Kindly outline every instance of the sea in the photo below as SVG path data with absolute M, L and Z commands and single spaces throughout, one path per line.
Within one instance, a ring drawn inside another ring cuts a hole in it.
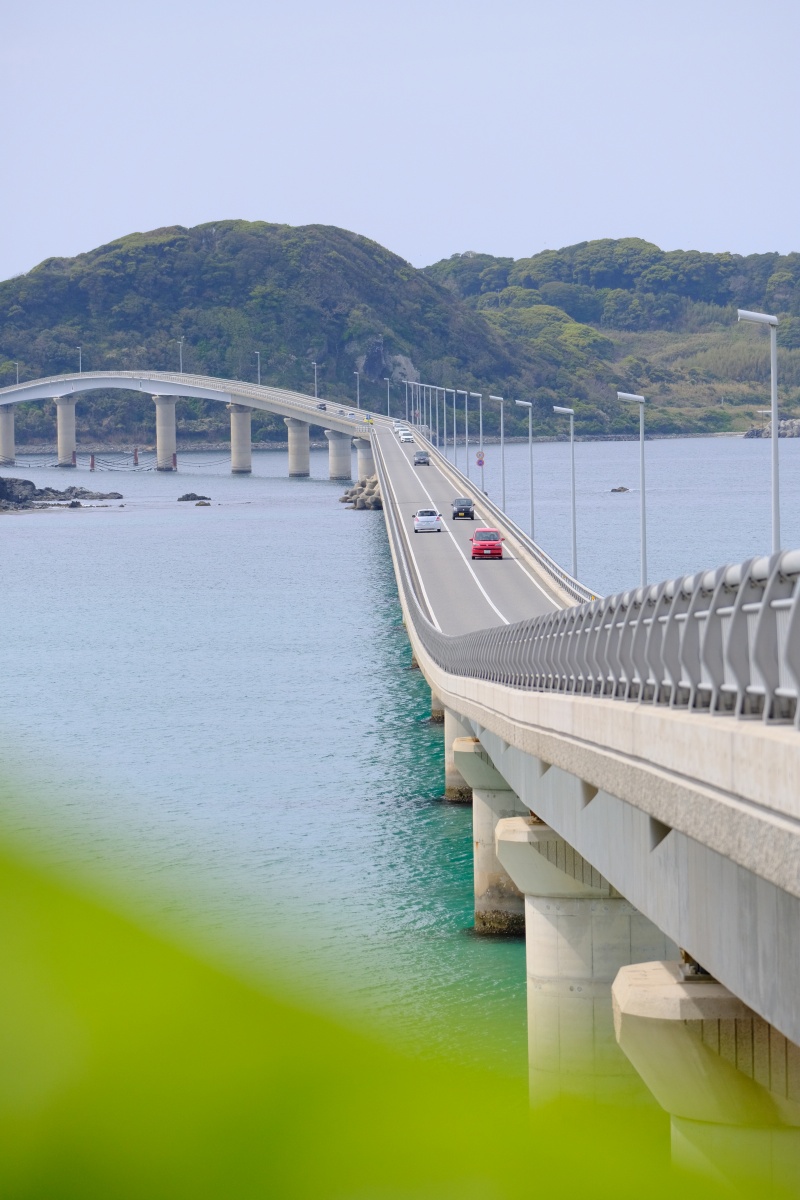
M 430 693 L 410 657 L 381 513 L 352 511 L 339 502 L 344 485 L 327 480 L 327 452 L 312 450 L 310 479 L 289 479 L 284 451 L 254 451 L 252 476 L 231 476 L 226 453 L 180 453 L 178 474 L 156 473 L 151 456 L 100 455 L 96 472 L 81 453 L 76 471 L 56 470 L 48 456 L 32 456 L 1 472 L 43 485 L 120 491 L 122 500 L 86 502 L 83 508 L 0 514 L 0 667 L 4 824 L 50 866 L 80 880 L 138 919 L 247 978 L 421 1050 L 524 1072 L 526 1064 L 524 945 L 473 935 L 470 808 L 443 800 L 443 729 L 430 723 Z M 648 577 L 654 581 L 770 552 L 770 442 L 737 438 L 697 438 L 647 442 Z M 578 576 L 601 595 L 639 583 L 639 449 L 635 441 L 576 445 Z M 568 569 L 571 565 L 569 446 L 564 442 L 534 445 L 535 538 Z M 781 441 L 783 545 L 800 546 L 800 442 Z M 529 446 L 515 442 L 505 448 L 506 510 L 525 529 L 529 528 Z M 500 446 L 486 446 L 485 488 L 500 501 Z M 210 497 L 208 506 L 177 500 L 187 490 Z M 472 487 L 480 485 L 470 448 Z

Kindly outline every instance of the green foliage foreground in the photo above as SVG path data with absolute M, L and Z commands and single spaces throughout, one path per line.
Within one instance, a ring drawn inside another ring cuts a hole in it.
M 437 1200 L 499 1200 L 506 1197 L 656 1197 L 672 1195 L 679 1182 L 669 1167 L 664 1122 L 647 1112 L 573 1100 L 529 1112 L 523 1079 L 398 1052 L 323 1015 L 312 1011 L 251 986 L 118 914 L 81 884 L 53 876 L 18 849 L 4 843 L 0 830 L 0 1194 L 7 1200 L 137 1200 L 270 1197 Z M 704 1196 L 717 1194 L 704 1180 Z

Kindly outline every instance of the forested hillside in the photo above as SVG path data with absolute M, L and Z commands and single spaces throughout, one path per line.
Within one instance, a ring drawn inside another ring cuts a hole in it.
M 80 345 L 84 369 L 177 368 L 182 337 L 184 370 L 254 380 L 260 353 L 262 381 L 313 392 L 313 361 L 318 362 L 320 394 L 352 401 L 358 369 L 364 405 L 384 410 L 388 375 L 399 412 L 405 378 L 500 392 L 510 399 L 534 399 L 538 434 L 553 434 L 552 404 L 575 405 L 580 433 L 610 435 L 634 432 L 635 414 L 614 399 L 617 386 L 648 395 L 648 429 L 659 433 L 745 429 L 767 397 L 768 350 L 763 331 L 736 325 L 736 305 L 777 311 L 780 316 L 781 404 L 793 416 L 800 400 L 800 255 L 721 255 L 661 250 L 639 239 L 590 242 L 517 260 L 465 252 L 420 271 L 370 240 L 337 228 L 223 221 L 190 229 L 174 227 L 126 237 L 72 259 L 49 259 L 23 276 L 0 283 L 0 383 L 12 383 L 19 363 L 21 379 L 76 369 Z M 77 408 L 82 439 L 153 441 L 154 407 L 141 393 L 89 394 Z M 218 403 L 184 400 L 178 408 L 181 439 L 215 440 L 227 437 L 228 416 Z M 53 406 L 37 404 L 18 410 L 19 441 L 53 440 Z M 285 437 L 283 422 L 259 413 L 254 419 L 254 437 Z M 526 423 L 511 406 L 508 432 L 522 432 Z
M 610 340 L 612 369 L 625 389 L 647 393 L 649 427 L 664 432 L 743 429 L 758 421 L 757 410 L 768 399 L 769 349 L 765 331 L 737 323 L 737 307 L 778 313 L 780 399 L 785 415 L 796 415 L 800 402 L 800 255 L 759 254 L 747 256 L 663 250 L 645 241 L 632 238 L 588 242 L 518 260 L 471 253 L 456 255 L 427 268 L 427 272 L 505 332 L 534 349 L 551 322 L 571 318 Z M 578 427 L 591 428 L 596 418 L 579 402 Z

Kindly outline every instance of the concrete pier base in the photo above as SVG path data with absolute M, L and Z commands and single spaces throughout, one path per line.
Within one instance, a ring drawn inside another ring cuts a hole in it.
M 152 399 L 156 406 L 156 470 L 161 471 L 173 471 L 176 452 L 176 427 L 175 410 L 176 398 L 172 396 L 153 395 Z
M 252 467 L 251 426 L 252 410 L 249 406 L 233 402 L 227 406 L 230 415 L 231 429 L 231 473 L 251 473 Z
M 472 798 L 471 788 L 455 765 L 453 747 L 456 739 L 464 737 L 473 738 L 473 730 L 458 715 L 446 707 L 444 713 L 445 773 L 445 797 L 453 801 L 470 803 Z
M 445 719 L 444 706 L 442 700 L 432 688 L 431 690 L 431 722 L 435 724 L 443 724 Z
M 529 816 L 528 811 L 494 766 L 477 738 L 460 737 L 453 742 L 453 753 L 455 765 L 472 790 L 474 870 L 474 919 L 476 932 L 488 935 L 523 936 L 525 931 L 524 897 L 498 859 L 495 844 L 495 830 L 499 820 L 519 815 Z
M 308 477 L 310 473 L 310 453 L 309 424 L 296 418 L 284 418 L 288 431 L 288 457 L 289 477 Z
M 76 443 L 75 396 L 60 396 L 55 398 L 57 409 L 57 451 L 58 467 L 69 468 L 75 467 Z
M 331 430 L 324 430 L 325 435 L 329 443 L 329 479 L 334 480 L 350 480 L 352 476 L 352 440 L 350 435 Z
M 0 466 L 13 466 L 15 462 L 15 432 L 14 405 L 0 405 Z
M 673 1162 L 745 1194 L 769 1196 L 795 1194 L 800 1173 L 800 1050 L 714 979 L 685 977 L 682 963 L 659 961 L 621 968 L 612 987 L 617 1041 L 663 1109 L 670 1113 Z
M 368 439 L 356 438 L 354 442 L 356 448 L 357 458 L 357 475 L 359 479 L 371 478 L 376 473 L 373 453 L 371 443 Z
M 667 954 L 672 944 L 648 919 L 611 887 L 595 869 L 549 827 L 533 818 L 514 817 L 499 821 L 496 828 L 497 857 L 525 897 L 526 960 L 531 1093 L 537 1099 L 574 1093 L 586 1098 L 630 1100 L 646 1097 L 646 1092 L 615 1040 L 610 987 L 620 967 Z

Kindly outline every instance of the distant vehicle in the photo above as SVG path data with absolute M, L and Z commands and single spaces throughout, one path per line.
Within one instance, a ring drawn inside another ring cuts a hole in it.
M 400 444 L 414 444 L 414 440 L 413 436 L 409 433 L 401 433 L 399 437 Z
M 474 503 L 470 498 L 463 497 L 452 500 L 452 519 L 467 519 L 474 520 Z
M 370 424 L 374 424 L 373 419 L 371 416 L 368 415 L 363 418 L 364 422 Z
M 430 465 L 429 453 L 425 451 L 418 451 L 414 453 L 413 466 Z
M 327 404 L 323 401 L 316 403 L 316 407 L 318 410 L 327 411 Z
M 404 434 L 411 436 L 411 431 L 405 426 L 397 426 L 395 429 L 395 433 L 401 438 Z
M 340 408 L 338 409 L 337 410 L 337 414 L 340 415 L 345 415 L 345 410 L 341 408 Z
M 414 532 L 442 532 L 442 516 L 434 509 L 427 508 L 418 510 L 414 515 Z
M 346 415 L 347 415 L 347 417 L 352 419 L 356 419 L 356 413 L 352 411 L 348 411 Z
M 477 558 L 495 558 L 502 559 L 503 555 L 502 546 L 503 538 L 498 530 L 490 528 L 482 528 L 476 530 L 470 540 L 472 544 L 471 556 L 473 560 Z

